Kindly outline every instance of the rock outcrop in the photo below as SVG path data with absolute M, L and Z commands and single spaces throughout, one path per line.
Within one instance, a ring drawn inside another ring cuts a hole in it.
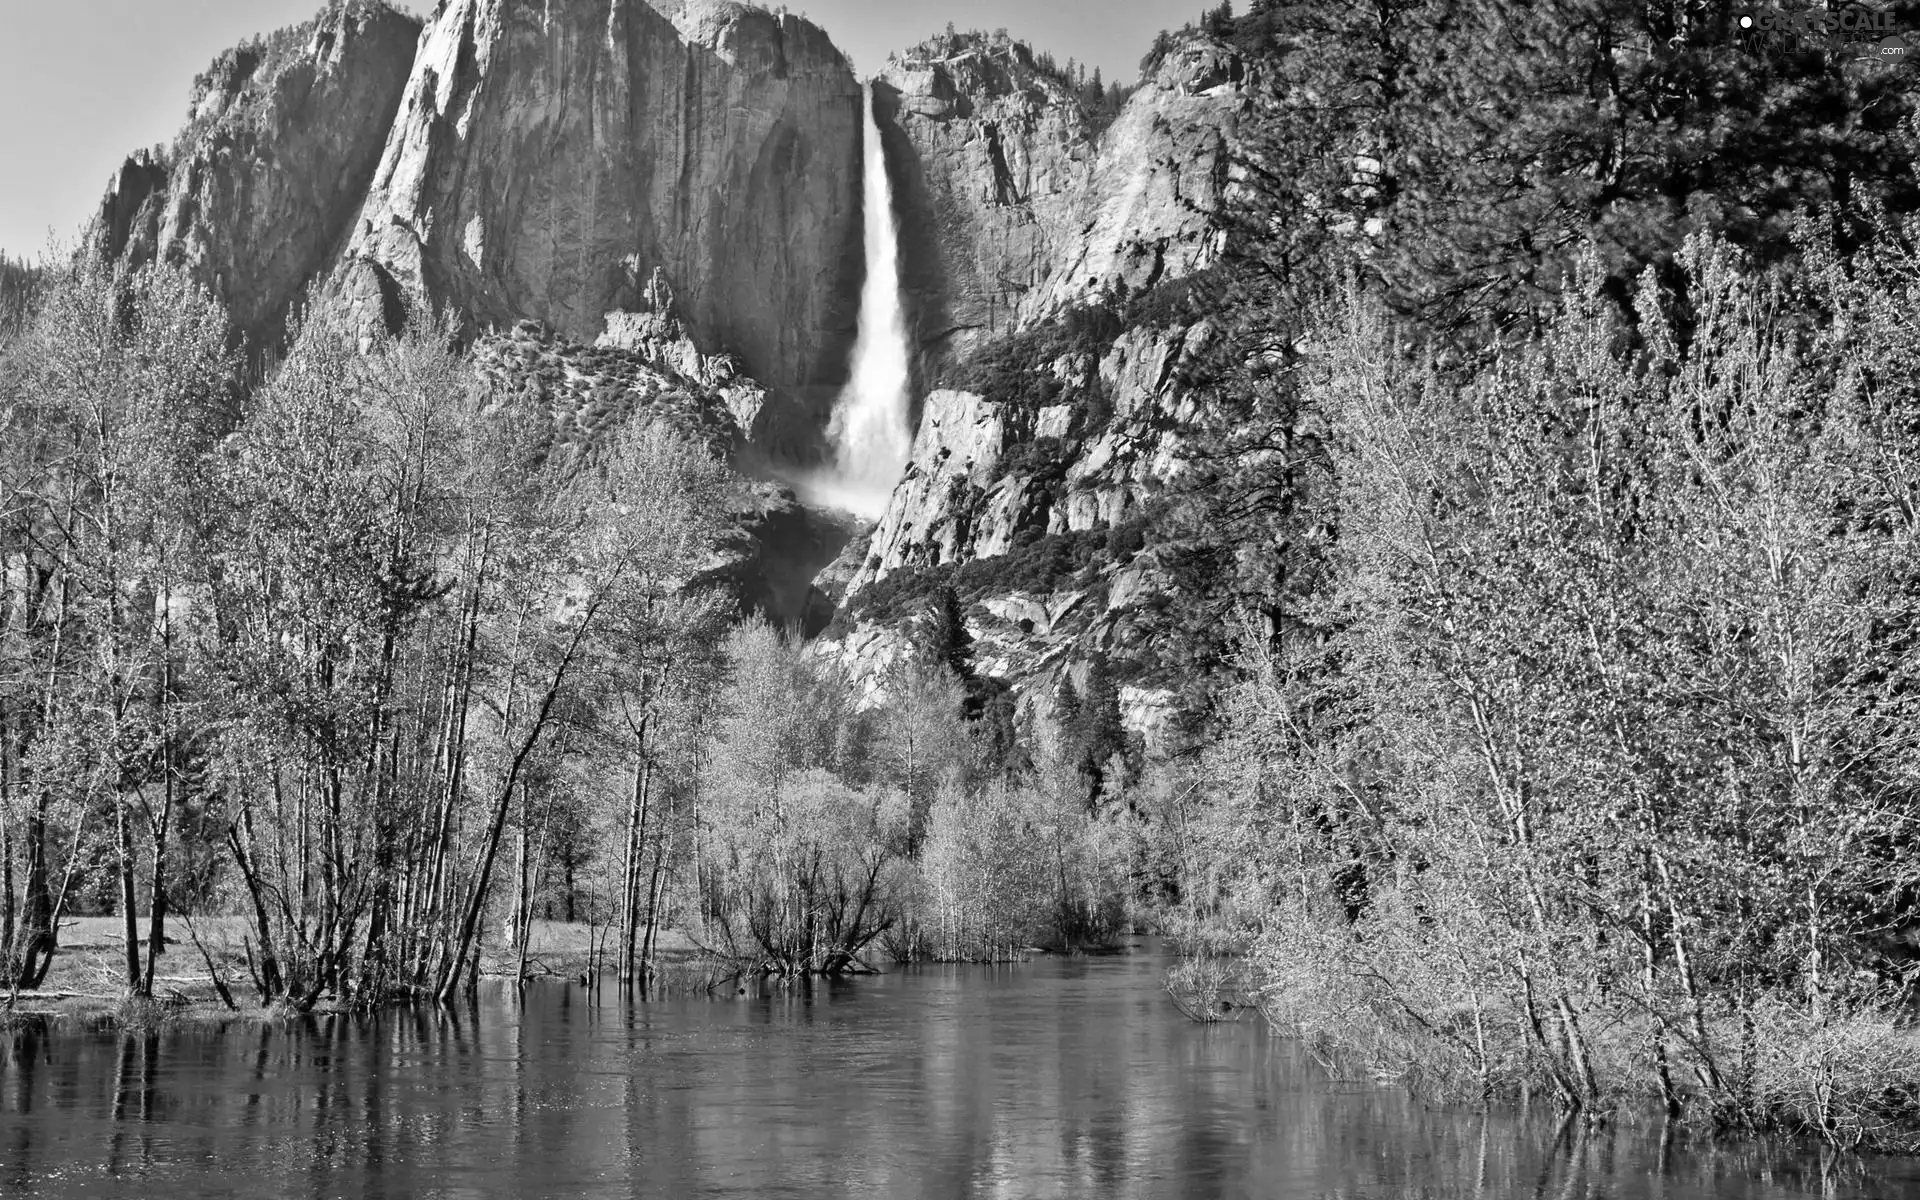
M 767 388 L 746 373 L 744 365 L 732 354 L 703 352 L 679 315 L 674 295 L 663 273 L 657 269 L 642 294 L 639 311 L 608 313 L 606 331 L 596 339 L 596 346 L 617 348 L 635 353 L 645 361 L 717 393 L 750 443 L 763 443 L 769 409 Z
M 859 270 L 860 89 L 843 56 L 820 30 L 799 18 L 720 0 L 651 6 L 638 0 L 448 0 L 427 27 L 402 106 L 334 283 L 334 294 L 366 322 L 388 316 L 397 299 L 415 295 L 459 308 L 483 327 L 534 318 L 581 342 L 597 336 L 611 311 L 635 309 L 656 269 L 663 272 L 702 351 L 735 353 L 753 376 L 790 399 L 772 436 L 798 443 L 821 423 L 845 369 Z
M 738 394 L 681 371 L 650 350 L 574 342 L 538 323 L 523 320 L 508 330 L 477 337 L 470 354 L 479 404 L 537 415 L 546 433 L 540 449 L 546 459 L 564 470 L 585 461 L 624 430 L 659 423 L 707 447 L 735 467 L 736 483 L 727 517 L 729 528 L 702 582 L 721 588 L 745 609 L 761 611 L 782 624 L 807 622 L 812 595 L 810 566 L 832 559 L 854 531 L 801 505 L 790 488 L 750 474 L 747 432 L 738 417 Z M 814 633 L 831 613 L 819 612 Z
M 957 357 L 1015 326 L 1023 297 L 1046 278 L 1093 171 L 1095 145 L 1090 124 L 1067 86 L 1039 69 L 1029 48 L 1023 43 L 971 34 L 932 39 L 889 64 L 875 91 L 895 170 L 908 309 L 922 353 L 936 359 Z
M 1191 325 L 1126 330 L 1096 363 L 1064 355 L 1051 369 L 1074 379 L 1075 402 L 1037 406 L 992 401 L 971 392 L 937 391 L 928 398 L 911 460 L 883 518 L 865 541 L 854 541 L 821 579 L 822 591 L 843 593 L 829 647 L 858 674 L 874 675 L 900 652 L 899 625 L 917 614 L 934 587 L 951 584 L 967 606 L 979 670 L 1015 685 L 1026 709 L 1050 695 L 1064 673 L 1079 673 L 1096 651 L 1125 662 L 1126 710 L 1135 729 L 1156 737 L 1172 711 L 1173 688 L 1135 618 L 1160 596 L 1163 577 L 1145 538 L 1145 512 L 1164 484 L 1182 470 L 1184 433 L 1200 418 L 1199 402 L 1184 383 L 1190 363 L 1205 353 L 1217 334 L 1205 319 Z
M 901 208 L 906 289 L 922 354 L 933 364 L 959 359 L 997 337 L 1040 321 L 1121 283 L 1134 292 L 1189 274 L 1210 262 L 1221 246 L 1217 212 L 1229 182 L 1234 130 L 1246 106 L 1250 69 L 1230 46 L 1207 38 L 1193 37 L 1163 59 L 1104 131 L 1097 131 L 1070 89 L 1039 66 L 1026 45 L 999 37 L 960 35 L 932 39 L 888 65 L 878 92 L 893 144 Z
M 336 0 L 313 21 L 228 51 L 194 82 L 187 126 L 168 151 L 135 153 L 118 172 L 92 224 L 88 239 L 107 255 L 139 264 L 160 256 L 190 265 L 225 302 L 236 325 L 259 348 L 279 341 L 290 309 L 332 262 L 374 174 L 412 65 L 420 23 L 376 1 Z

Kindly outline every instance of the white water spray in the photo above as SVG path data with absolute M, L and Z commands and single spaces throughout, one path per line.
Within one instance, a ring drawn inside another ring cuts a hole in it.
M 897 237 L 891 191 L 871 84 L 864 93 L 864 192 L 866 276 L 861 295 L 859 326 L 850 379 L 837 400 L 828 431 L 834 459 L 832 470 L 811 481 L 808 490 L 820 501 L 873 519 L 880 516 L 911 452 L 912 434 L 908 424 L 910 351 L 900 299 Z

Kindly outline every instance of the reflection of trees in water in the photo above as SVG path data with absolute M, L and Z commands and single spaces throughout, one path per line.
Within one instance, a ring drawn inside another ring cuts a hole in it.
M 0 1037 L 0 1188 L 59 1195 L 57 1182 L 111 1173 L 156 1198 L 204 1194 L 206 1164 L 218 1164 L 227 1194 L 417 1195 L 439 1190 L 479 1195 L 696 1195 L 720 1186 L 739 1194 L 950 1197 L 1239 1195 L 1364 1200 L 1536 1197 L 1862 1197 L 1901 1191 L 1854 1162 L 1783 1143 L 1715 1140 L 1664 1129 L 1657 1114 L 1610 1129 L 1561 1122 L 1544 1107 L 1488 1113 L 1420 1105 L 1395 1085 L 1331 1085 L 1293 1044 L 1248 1025 L 1198 1028 L 1181 1021 L 1156 991 L 1152 959 L 1142 964 L 1043 961 L 1018 968 L 936 968 L 852 985 L 797 987 L 743 1000 L 638 1006 L 598 1003 L 574 989 L 538 988 L 460 1012 L 422 1008 L 370 1017 L 327 1016 L 273 1028 L 171 1029 L 134 1037 L 20 1029 Z

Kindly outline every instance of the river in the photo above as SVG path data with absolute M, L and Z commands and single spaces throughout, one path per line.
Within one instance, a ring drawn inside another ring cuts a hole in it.
M 1390 1085 L 1332 1084 L 1293 1045 L 1250 1022 L 1199 1028 L 1180 1017 L 1158 987 L 1164 960 L 1145 948 L 1130 957 L 1040 960 L 1020 966 L 910 969 L 788 993 L 628 1004 L 559 985 L 483 989 L 478 1005 L 458 1014 L 430 1009 L 280 1026 L 180 1027 L 146 1039 L 109 1033 L 15 1034 L 0 1063 L 0 1194 L 48 1197 L 528 1198 L 533 1197 L 1264 1197 L 1339 1200 L 1442 1200 L 1446 1198 L 1857 1198 L 1920 1195 L 1920 1162 L 1851 1159 L 1801 1145 L 1665 1135 L 1657 1121 L 1600 1131 L 1559 1128 L 1550 1116 L 1427 1108 Z

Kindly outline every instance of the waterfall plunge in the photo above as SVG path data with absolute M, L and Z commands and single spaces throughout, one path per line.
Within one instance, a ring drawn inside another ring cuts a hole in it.
M 819 502 L 878 519 L 909 457 L 913 436 L 908 424 L 910 354 L 899 290 L 898 245 L 891 191 L 871 84 L 866 90 L 863 150 L 866 276 L 861 295 L 858 332 L 849 381 L 837 399 L 828 432 L 834 459 L 832 469 L 811 480 L 806 490 Z

